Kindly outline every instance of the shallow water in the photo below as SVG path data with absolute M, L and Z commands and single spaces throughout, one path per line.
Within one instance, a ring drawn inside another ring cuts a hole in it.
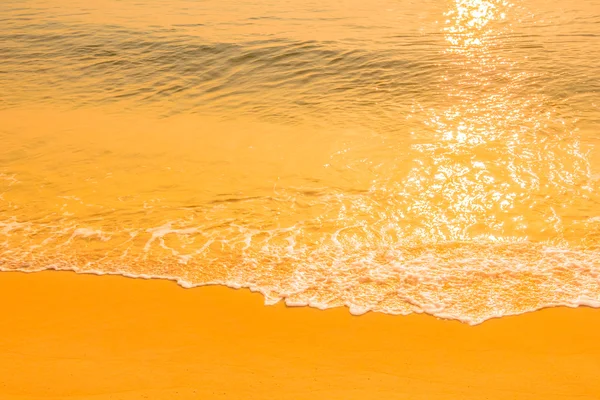
M 600 1 L 496 0 L 329 2 L 146 0 L 141 2 L 57 0 L 4 0 L 0 6 L 0 269 L 9 270 L 73 269 L 77 271 L 175 279 L 185 286 L 221 284 L 261 291 L 269 304 L 285 299 L 286 303 L 324 308 L 345 305 L 356 314 L 370 310 L 398 314 L 422 312 L 472 323 L 555 305 L 600 305 L 600 58 Z

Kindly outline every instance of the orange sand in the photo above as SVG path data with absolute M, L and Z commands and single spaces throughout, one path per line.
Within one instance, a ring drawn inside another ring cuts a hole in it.
M 473 327 L 424 315 L 398 316 L 375 314 L 353 317 L 344 309 L 322 311 L 306 308 L 264 307 L 261 295 L 219 287 L 208 287 L 186 290 L 172 282 L 136 280 L 113 276 L 101 277 L 54 271 L 34 274 L 0 273 L 0 299 L 3 309 L 0 325 L 0 399 L 95 399 L 300 399 L 600 399 L 600 309 L 551 309 L 525 315 L 494 320 Z

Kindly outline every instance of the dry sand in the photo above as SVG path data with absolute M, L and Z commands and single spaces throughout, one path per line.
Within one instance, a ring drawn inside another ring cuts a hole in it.
M 137 280 L 114 276 L 95 276 L 53 271 L 33 274 L 0 273 L 0 300 L 3 304 L 0 343 L 0 399 L 96 399 L 312 399 L 600 399 L 600 310 L 558 308 L 490 321 L 475 327 L 422 315 L 398 316 L 375 314 L 353 317 L 345 308 L 323 311 L 307 308 L 265 307 L 259 294 L 219 287 L 208 287 L 186 290 L 172 282 Z

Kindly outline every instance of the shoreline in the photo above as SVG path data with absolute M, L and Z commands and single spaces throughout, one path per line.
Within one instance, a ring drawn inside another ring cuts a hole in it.
M 138 280 L 157 280 L 170 282 L 174 283 L 182 289 L 186 290 L 193 289 L 198 289 L 206 287 L 217 287 L 239 291 L 246 291 L 252 294 L 258 294 L 262 296 L 263 306 L 268 307 L 275 305 L 282 305 L 286 308 L 313 308 L 321 311 L 325 311 L 335 309 L 345 309 L 350 315 L 358 317 L 370 313 L 389 315 L 394 317 L 398 317 L 414 315 L 425 315 L 439 320 L 448 321 L 455 321 L 465 325 L 474 326 L 480 325 L 495 319 L 502 319 L 508 317 L 513 317 L 536 312 L 547 309 L 566 308 L 574 309 L 581 308 L 585 308 L 600 309 L 600 303 L 593 300 L 584 299 L 580 299 L 578 304 L 559 304 L 543 306 L 539 308 L 518 313 L 504 314 L 490 317 L 480 322 L 472 323 L 467 319 L 463 319 L 450 316 L 445 316 L 433 314 L 426 311 L 415 311 L 408 314 L 394 314 L 377 311 L 368 310 L 363 312 L 353 312 L 351 307 L 347 305 L 320 308 L 316 306 L 305 304 L 294 305 L 286 303 L 285 299 L 280 299 L 276 304 L 268 304 L 265 302 L 266 296 L 261 290 L 254 290 L 249 287 L 237 285 L 232 285 L 222 282 L 212 282 L 201 284 L 193 285 L 179 278 L 170 276 L 139 274 L 139 275 L 121 272 L 83 271 L 72 269 L 49 268 L 36 270 L 6 269 L 0 268 L 0 275 L 6 272 L 10 273 L 25 274 L 34 274 L 51 272 L 72 273 L 79 275 L 104 276 L 112 276 Z
M 531 313 L 492 319 L 475 326 L 421 314 L 400 316 L 372 313 L 356 317 L 343 308 L 323 310 L 308 307 L 264 306 L 262 294 L 218 286 L 184 289 L 172 281 L 135 279 L 111 275 L 97 276 L 66 271 L 49 271 L 33 273 L 0 272 L 0 298 L 6 307 L 1 320 L 0 353 L 0 398 L 5 399 L 175 399 L 216 398 L 364 399 L 369 398 L 402 399 L 570 399 L 599 399 L 600 345 L 596 335 L 600 327 L 600 310 L 586 307 L 545 309 Z

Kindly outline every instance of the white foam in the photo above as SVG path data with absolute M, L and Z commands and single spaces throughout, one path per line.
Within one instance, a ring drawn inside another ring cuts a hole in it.
M 361 315 L 371 311 L 375 311 L 398 315 L 405 315 L 414 312 L 419 313 L 423 312 L 441 318 L 458 320 L 467 324 L 476 325 L 488 319 L 534 311 L 543 308 L 561 306 L 575 307 L 584 306 L 600 308 L 600 296 L 595 298 L 587 295 L 579 295 L 564 301 L 550 300 L 544 304 L 519 311 L 509 309 L 499 308 L 482 315 L 457 314 L 447 309 L 443 304 L 428 299 L 425 303 L 410 301 L 413 305 L 409 311 L 403 311 L 392 309 L 380 309 L 370 306 L 357 304 L 352 302 L 346 303 L 350 313 L 354 315 Z M 237 289 L 248 288 L 252 291 L 261 292 L 265 297 L 265 304 L 275 304 L 283 298 L 287 306 L 294 307 L 310 306 L 321 309 L 326 309 L 332 307 L 328 303 L 311 299 L 304 300 L 300 299 L 293 300 L 282 296 L 273 296 L 272 291 L 264 287 L 246 284 L 240 282 L 227 280 L 225 281 L 219 280 L 204 282 L 192 282 L 180 277 L 160 274 L 134 273 L 127 271 L 106 271 L 91 269 L 84 270 L 76 268 L 71 268 L 55 265 L 49 265 L 37 268 L 22 268 L 14 269 L 0 265 L 0 271 L 37 272 L 43 270 L 70 270 L 78 273 L 102 275 L 120 275 L 132 278 L 151 279 L 165 279 L 174 281 L 184 288 L 190 288 L 209 285 L 222 285 Z M 562 249 L 548 249 L 552 254 L 566 254 L 573 253 Z M 399 293 L 397 298 L 408 300 L 406 296 Z M 420 269 L 426 268 L 421 264 Z M 430 297 L 435 293 L 429 293 Z
M 103 241 L 107 241 L 110 240 L 111 236 L 105 233 L 101 229 L 81 228 L 76 228 L 73 233 L 69 241 L 77 237 L 81 237 L 85 238 L 96 237 Z

